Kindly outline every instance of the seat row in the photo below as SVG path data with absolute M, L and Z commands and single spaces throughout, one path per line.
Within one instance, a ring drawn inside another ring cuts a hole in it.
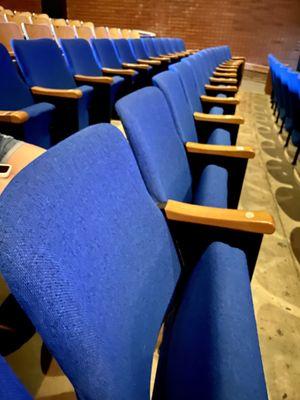
M 185 50 L 175 51 L 175 44 L 180 45 L 181 40 L 173 39 L 147 39 L 142 39 L 113 41 L 109 39 L 95 39 L 88 42 L 82 39 L 60 40 L 60 47 L 52 39 L 26 40 L 13 40 L 13 46 L 21 77 L 4 47 L 0 48 L 2 58 L 0 83 L 2 90 L 0 102 L 0 126 L 3 132 L 9 133 L 30 143 L 36 144 L 46 148 L 80 129 L 97 122 L 110 121 L 116 100 L 126 94 L 138 88 L 151 84 L 151 77 L 165 69 L 173 62 L 174 69 L 178 60 L 183 59 L 190 53 Z M 238 91 L 236 84 L 240 81 L 240 71 L 244 62 L 236 60 L 230 61 L 230 50 L 226 47 L 218 47 L 189 56 L 187 65 L 191 68 L 192 74 L 187 69 L 184 73 L 185 91 L 189 92 L 189 101 L 194 103 L 192 113 L 204 111 L 210 114 L 219 114 L 225 111 L 233 114 L 238 100 L 232 96 Z M 223 117 L 222 121 L 216 121 L 216 116 L 195 115 L 196 119 L 211 119 L 210 123 L 217 122 L 225 123 L 234 122 L 234 127 L 243 121 L 239 117 Z M 221 104 L 223 109 L 210 107 L 214 104 Z M 237 133 L 237 129 L 232 127 L 232 132 Z M 214 94 L 214 96 L 207 96 L 203 93 Z M 157 47 L 163 44 L 168 47 Z M 226 99 L 227 94 L 233 95 Z M 176 68 L 182 69 L 180 64 Z
M 152 358 L 159 331 L 163 328 L 153 398 L 175 400 L 179 399 L 236 398 L 265 400 L 267 396 L 251 295 L 250 279 L 263 235 L 274 231 L 273 219 L 264 212 L 239 211 L 198 205 L 197 177 L 206 168 L 202 162 L 216 163 L 222 177 L 228 155 L 193 151 L 201 147 L 197 142 L 184 143 L 173 121 L 168 101 L 159 87 L 175 84 L 168 79 L 178 75 L 177 71 L 166 71 L 154 77 L 157 87 L 142 88 L 119 100 L 116 108 L 121 117 L 129 143 L 118 129 L 108 124 L 93 125 L 71 136 L 50 149 L 16 176 L 1 197 L 0 218 L 2 233 L 0 245 L 0 269 L 13 294 L 72 383 L 79 399 L 149 399 Z M 0 398 L 29 399 L 2 359 L 0 363 L 1 375 L 6 377 L 0 386 Z M 193 157 L 187 162 L 188 153 Z
M 53 35 L 61 35 L 69 37 L 73 35 L 86 38 L 87 34 L 92 37 L 117 39 L 120 38 L 138 38 L 146 36 L 155 36 L 154 33 L 133 29 L 126 29 L 103 27 L 104 26 L 95 27 L 94 23 L 90 21 L 86 22 L 78 20 L 72 20 L 60 18 L 58 19 L 52 19 L 46 14 L 38 14 L 27 12 L 20 12 L 8 10 L 3 8 L 0 11 L 0 23 L 15 23 L 28 37 L 33 38 L 32 36 L 38 35 L 42 30 Z M 42 25 L 42 27 L 37 27 Z
M 268 59 L 270 68 L 272 84 L 271 102 L 276 121 L 277 124 L 280 120 L 280 128 L 279 133 L 281 134 L 284 127 L 288 133 L 288 135 L 285 143 L 285 147 L 289 147 L 290 139 L 297 149 L 292 164 L 296 165 L 300 150 L 300 112 L 299 114 L 300 106 L 300 73 L 287 66 L 282 63 L 272 55 L 269 55 Z

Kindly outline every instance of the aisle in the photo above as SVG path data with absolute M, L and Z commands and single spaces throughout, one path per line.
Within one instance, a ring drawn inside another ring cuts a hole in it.
M 283 145 L 277 134 L 278 130 L 273 120 L 268 98 L 264 93 L 264 84 L 254 79 L 244 77 L 241 95 L 241 103 L 238 111 L 246 118 L 246 124 L 240 128 L 239 144 L 252 145 L 256 150 L 256 158 L 249 163 L 241 200 L 240 208 L 259 210 L 265 209 L 271 212 L 275 218 L 277 230 L 275 234 L 264 238 L 253 281 L 252 286 L 260 343 L 270 400 L 284 399 L 295 400 L 300 400 L 300 242 L 300 184 L 294 176 L 294 172 L 287 158 L 288 154 L 284 154 Z

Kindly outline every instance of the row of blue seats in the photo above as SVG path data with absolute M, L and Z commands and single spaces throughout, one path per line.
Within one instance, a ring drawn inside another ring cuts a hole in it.
M 0 118 L 0 128 L 5 132 L 22 137 L 26 141 L 47 148 L 70 134 L 91 124 L 110 120 L 116 100 L 132 90 L 151 83 L 150 79 L 138 79 L 142 71 L 148 73 L 152 67 L 143 62 L 167 62 L 167 68 L 170 60 L 165 54 L 159 57 L 152 57 L 149 52 L 148 59 L 135 59 L 138 63 L 142 60 L 143 64 L 124 63 L 120 59 L 123 50 L 128 53 L 129 41 L 125 40 L 117 40 L 119 48 L 117 55 L 116 43 L 108 39 L 99 39 L 91 41 L 91 45 L 83 39 L 63 40 L 60 43 L 65 55 L 64 58 L 55 41 L 47 39 L 40 40 L 13 41 L 15 55 L 22 74 L 22 79 L 16 71 L 5 48 L 0 46 L 1 60 L 2 58 L 0 84 L 2 92 L 0 103 L 0 108 L 5 111 L 22 111 L 17 113 L 1 113 Z M 236 81 L 231 68 L 217 67 L 229 57 L 227 47 L 223 46 L 213 50 L 207 59 L 210 64 L 206 71 L 210 70 L 217 75 L 211 78 L 213 84 L 205 90 L 216 93 L 215 86 L 225 81 L 230 84 Z M 131 40 L 136 52 L 147 47 L 148 39 L 142 40 Z M 200 77 L 196 81 L 199 93 L 203 90 L 205 81 L 200 81 Z M 178 61 L 183 53 L 172 56 L 174 61 Z M 234 88 L 227 87 L 227 93 L 234 93 Z M 202 78 L 209 82 L 207 74 Z M 198 65 L 198 69 L 208 67 Z M 220 70 L 214 72 L 214 67 Z
M 263 235 L 274 230 L 272 219 L 267 214 L 198 206 L 192 198 L 197 178 L 193 183 L 190 169 L 201 172 L 203 154 L 198 152 L 200 146 L 195 135 L 186 143 L 177 130 L 168 105 L 174 101 L 173 92 L 178 89 L 179 75 L 174 69 L 154 76 L 155 87 L 143 88 L 119 100 L 116 107 L 128 135 L 129 143 L 118 129 L 108 124 L 93 125 L 73 135 L 54 146 L 19 173 L 2 194 L 0 208 L 1 239 L 0 244 L 0 269 L 11 291 L 72 383 L 79 399 L 140 400 L 150 398 L 150 379 L 153 353 L 159 330 L 164 327 L 154 388 L 153 399 L 175 400 L 192 399 L 267 399 L 267 394 L 252 302 L 250 278 Z M 4 361 L 0 360 L 0 398 L 6 400 L 21 400 L 30 398 Z M 221 176 L 227 156 L 220 153 L 218 170 Z M 229 147 L 234 158 L 244 151 Z M 177 93 L 178 98 L 185 97 L 184 93 Z M 193 159 L 186 161 L 189 152 Z
M 290 139 L 297 148 L 292 164 L 296 165 L 298 157 L 300 153 L 300 77 L 300 73 L 287 66 L 282 63 L 272 55 L 269 55 L 268 59 L 270 68 L 272 84 L 271 102 L 273 110 L 273 114 L 276 115 L 276 123 L 281 119 L 281 126 L 279 132 L 281 134 L 284 126 L 288 133 L 285 145 L 286 148 L 289 145 Z

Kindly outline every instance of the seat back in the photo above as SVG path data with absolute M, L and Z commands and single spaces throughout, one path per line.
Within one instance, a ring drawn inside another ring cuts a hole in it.
M 54 29 L 55 35 L 57 38 L 58 39 L 73 39 L 77 37 L 76 31 L 74 26 L 65 25 L 67 26 L 61 25 L 53 25 Z
M 14 52 L 20 68 L 27 83 L 30 87 L 35 86 L 39 86 L 56 89 L 71 89 L 77 87 L 64 59 L 63 55 L 56 42 L 50 39 L 39 39 L 35 40 L 30 40 L 26 41 L 14 40 L 13 45 Z
M 112 39 L 118 39 L 123 38 L 122 33 L 120 28 L 108 28 L 109 30 L 109 37 Z
M 67 23 L 65 19 L 61 18 L 57 19 L 53 19 L 52 21 L 53 25 L 58 26 L 67 26 Z
M 32 15 L 32 22 L 35 24 L 39 24 L 51 26 L 51 20 L 47 14 L 34 14 L 36 15 Z
M 0 14 L 0 23 L 6 23 L 7 22 L 6 17 L 4 14 Z
M 21 27 L 22 23 L 28 23 L 28 24 L 32 23 L 32 21 L 31 16 L 30 16 L 26 14 L 16 14 L 14 15 L 7 15 L 7 18 L 8 22 L 12 22 L 15 23 Z
M 136 58 L 139 59 L 147 59 L 148 57 L 145 48 L 141 39 L 130 39 L 129 42 L 134 53 Z
M 123 29 L 121 30 L 123 38 L 125 39 L 129 39 L 131 36 L 131 30 L 129 29 Z
M 192 113 L 196 111 L 201 112 L 203 111 L 199 95 L 198 96 L 196 84 L 193 73 L 192 68 L 190 64 L 186 62 L 179 62 L 169 66 L 169 70 L 177 72 L 180 78 L 185 94 L 191 108 Z
M 95 34 L 96 38 L 102 39 L 100 38 L 109 38 L 109 35 L 107 27 L 101 26 L 100 27 L 96 27 L 95 30 Z
M 197 61 L 196 55 L 192 55 L 182 60 L 182 62 L 186 62 L 191 66 L 193 74 L 193 77 L 196 85 L 198 96 L 204 95 L 206 93 L 205 90 L 205 82 L 203 74 L 199 66 L 198 59 Z
M 19 173 L 1 197 L 0 220 L 2 234 L 0 246 L 0 269 L 12 292 L 41 335 L 45 343 L 74 386 L 78 399 L 125 399 L 139 400 L 149 398 L 152 357 L 159 330 L 177 282 L 180 267 L 175 248 L 163 216 L 148 194 L 128 143 L 119 130 L 110 124 L 92 126 L 72 136 L 49 150 Z
M 157 54 L 162 55 L 166 55 L 167 53 L 164 47 L 163 48 L 163 43 L 161 42 L 161 38 L 151 38 L 151 40 L 155 48 L 156 48 Z
M 79 20 L 68 20 L 68 24 L 71 26 L 80 27 L 82 24 L 83 23 Z
M 96 61 L 94 57 L 93 52 L 89 44 L 86 40 L 82 39 L 61 39 L 60 41 L 61 47 L 64 53 L 66 60 L 71 71 L 73 75 L 78 74 L 92 76 L 101 76 L 102 72 Z
M 95 36 L 95 35 L 92 28 L 91 27 L 82 25 L 83 26 L 77 27 L 76 26 L 77 37 L 80 38 L 84 39 L 89 40 L 96 37 Z
M 20 27 L 15 23 L 11 22 L 9 23 L 0 23 L 0 43 L 2 43 L 7 49 L 11 55 L 13 55 L 13 51 L 12 47 L 11 42 L 14 38 L 19 40 L 24 39 L 24 36 Z
M 198 139 L 192 111 L 185 94 L 178 73 L 174 71 L 166 71 L 153 76 L 153 84 L 161 90 L 165 96 L 175 122 L 178 133 L 185 144 L 187 141 L 198 142 Z
M 188 162 L 184 146 L 178 134 L 167 102 L 162 92 L 158 88 L 148 87 L 137 91 L 123 98 L 116 103 L 116 109 L 120 117 L 140 168 L 143 177 L 150 194 L 156 202 L 164 202 L 170 199 L 191 202 L 192 190 L 192 180 Z
M 17 378 L 12 370 L 8 365 L 4 359 L 4 358 L 0 356 L 0 374 L 1 378 L 0 393 L 0 398 L 4 400 L 32 400 L 32 398 L 21 383 Z
M 127 39 L 116 39 L 118 40 L 114 40 L 114 43 L 115 47 L 117 50 L 120 60 L 125 63 L 125 62 L 130 63 L 137 63 L 137 60 L 131 48 Z
M 15 66 L 12 61 L 10 56 L 6 48 L 0 43 L 0 57 L 1 61 L 0 66 L 0 110 L 17 110 L 28 106 L 34 104 L 33 98 L 29 89 L 22 79 L 20 77 Z
M 139 39 L 140 37 L 140 32 L 137 30 L 133 29 L 132 31 L 131 29 L 130 37 L 133 39 Z
M 98 60 L 103 67 L 112 68 L 122 68 L 122 64 L 120 60 L 113 42 L 111 39 L 91 39 L 91 44 L 95 55 Z
M 155 57 L 159 56 L 159 54 L 156 49 L 152 40 L 152 38 L 146 37 L 148 38 L 143 38 L 141 39 L 143 43 L 147 54 L 151 57 Z
M 52 31 L 49 25 L 35 24 L 24 24 L 24 28 L 25 34 L 28 39 L 38 39 L 45 38 L 54 39 L 54 36 Z

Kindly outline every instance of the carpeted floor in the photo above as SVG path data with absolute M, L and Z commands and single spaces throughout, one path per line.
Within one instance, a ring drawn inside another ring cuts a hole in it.
M 299 278 L 300 264 L 300 180 L 288 161 L 294 150 L 292 146 L 284 152 L 282 140 L 277 135 L 278 128 L 274 123 L 268 97 L 264 93 L 264 82 L 260 75 L 245 73 L 240 95 L 241 103 L 237 112 L 245 117 L 246 123 L 240 128 L 239 145 L 252 145 L 256 150 L 256 157 L 249 163 L 240 204 L 240 208 L 254 210 L 267 210 L 273 214 L 276 222 L 277 229 L 275 234 L 264 238 L 254 276 L 252 286 L 260 343 L 270 400 L 277 400 L 281 399 L 300 400 L 300 283 Z M 72 387 L 57 365 L 53 362 L 47 376 L 42 375 L 39 365 L 41 339 L 36 335 L 22 349 L 7 358 L 10 363 L 31 392 L 37 399 L 52 400 L 67 400 L 75 398 Z M 6 290 L 0 282 L 0 302 L 4 297 Z

